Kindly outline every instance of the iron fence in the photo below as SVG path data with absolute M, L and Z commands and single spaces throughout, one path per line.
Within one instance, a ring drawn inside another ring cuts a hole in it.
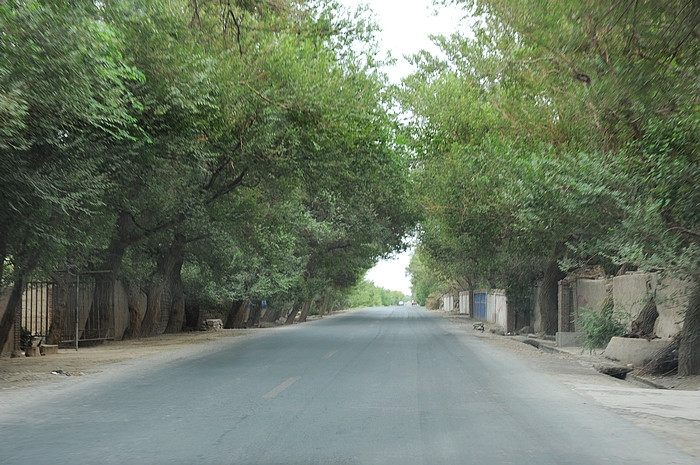
M 53 313 L 55 298 L 56 283 L 48 281 L 41 281 L 37 282 L 29 282 L 25 284 L 22 298 L 21 327 L 25 330 L 30 332 L 32 336 L 44 338 L 48 336 Z
M 46 338 L 51 335 L 59 345 L 78 348 L 80 343 L 84 343 L 114 339 L 114 281 L 106 277 L 106 272 L 84 272 L 79 274 L 64 274 L 65 278 L 60 283 L 56 281 L 39 281 L 27 283 L 22 297 L 21 316 L 21 324 L 24 329 L 30 331 L 32 336 Z

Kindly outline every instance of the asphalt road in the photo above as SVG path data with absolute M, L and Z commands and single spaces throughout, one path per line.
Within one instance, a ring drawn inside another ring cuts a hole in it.
M 303 325 L 277 329 L 256 336 L 217 343 L 216 348 L 158 363 L 146 359 L 81 381 L 57 392 L 43 391 L 41 397 L 19 407 L 0 405 L 0 462 L 4 464 L 237 464 L 279 465 L 384 464 L 401 465 L 476 464 L 583 464 L 693 464 L 696 460 L 574 392 L 556 380 L 523 365 L 499 349 L 452 327 L 448 322 L 417 307 L 394 307 L 351 312 Z

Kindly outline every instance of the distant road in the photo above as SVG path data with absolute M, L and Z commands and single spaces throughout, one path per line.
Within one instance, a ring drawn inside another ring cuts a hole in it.
M 506 353 L 453 327 L 439 316 L 408 305 L 351 312 L 307 324 L 277 329 L 254 337 L 226 340 L 214 350 L 152 366 L 138 361 L 117 375 L 95 376 L 14 412 L 7 406 L 0 411 L 0 464 L 224 464 L 289 465 L 376 464 L 407 465 L 524 464 L 543 465 L 696 464 L 696 460 L 603 408 L 594 405 L 555 380 L 520 363 Z

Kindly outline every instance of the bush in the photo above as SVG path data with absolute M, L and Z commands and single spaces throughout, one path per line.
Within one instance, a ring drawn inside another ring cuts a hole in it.
M 625 313 L 615 310 L 611 299 L 607 299 L 600 311 L 589 308 L 581 308 L 577 311 L 578 323 L 585 335 L 584 348 L 592 352 L 594 349 L 607 347 L 606 346 L 612 337 L 624 335 L 627 326 L 622 322 L 627 316 Z
M 30 330 L 24 327 L 21 327 L 20 332 L 20 347 L 21 349 L 25 349 L 31 347 L 33 339 L 33 338 L 32 334 Z

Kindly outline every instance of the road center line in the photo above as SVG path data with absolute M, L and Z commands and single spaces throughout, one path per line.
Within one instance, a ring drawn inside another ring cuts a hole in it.
M 324 355 L 323 359 L 328 359 L 334 355 L 336 352 L 337 354 L 337 350 L 332 350 L 330 351 Z
M 263 398 L 274 398 L 301 378 L 300 376 L 295 376 L 297 377 L 292 377 L 286 380 L 276 387 L 264 395 Z

